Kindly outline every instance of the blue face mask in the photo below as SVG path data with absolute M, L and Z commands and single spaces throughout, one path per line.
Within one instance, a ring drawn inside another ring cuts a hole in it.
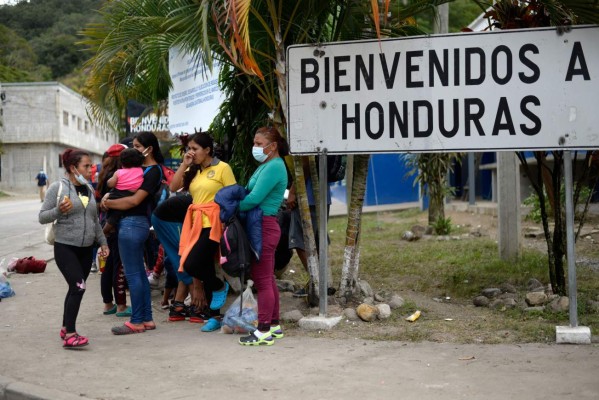
M 252 149 L 252 154 L 253 156 L 258 162 L 263 163 L 267 159 L 270 154 L 271 153 L 265 154 L 264 154 L 263 150 L 269 147 L 272 143 L 263 148 L 254 146 Z
M 83 185 L 87 184 L 88 182 L 81 174 L 76 174 L 75 177 L 76 181 Z

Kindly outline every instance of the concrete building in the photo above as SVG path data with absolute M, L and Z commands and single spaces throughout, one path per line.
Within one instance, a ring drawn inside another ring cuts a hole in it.
M 92 156 L 92 161 L 99 162 L 104 151 L 111 145 L 118 142 L 118 134 L 107 130 L 93 124 L 87 115 L 85 98 L 67 87 L 57 82 L 43 82 L 41 83 L 4 83 L 0 87 L 3 94 L 0 104 L 0 140 L 2 144 L 2 154 L 0 154 L 0 190 L 11 192 L 27 192 L 37 190 L 34 179 L 40 168 L 44 168 L 51 182 L 59 178 L 64 172 L 59 155 L 67 148 L 77 148 L 88 151 Z

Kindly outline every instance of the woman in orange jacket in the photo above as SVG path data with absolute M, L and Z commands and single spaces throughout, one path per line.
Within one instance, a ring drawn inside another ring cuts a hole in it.
M 220 316 L 220 308 L 224 306 L 229 287 L 228 283 L 217 278 L 215 268 L 215 257 L 218 250 L 222 230 L 222 226 L 219 219 L 219 207 L 214 201 L 215 194 L 222 188 L 236 183 L 231 167 L 214 156 L 214 141 L 207 133 L 197 133 L 190 138 L 188 149 L 184 156 L 183 161 L 173 178 L 170 188 L 173 192 L 182 188 L 189 191 L 193 199 L 193 203 L 188 210 L 182 227 L 179 251 L 181 258 L 180 268 L 193 277 L 192 300 L 202 311 L 209 307 L 207 319 L 201 330 L 205 332 L 210 332 L 219 329 L 221 325 Z M 171 312 L 180 312 L 176 307 L 181 305 L 176 305 Z

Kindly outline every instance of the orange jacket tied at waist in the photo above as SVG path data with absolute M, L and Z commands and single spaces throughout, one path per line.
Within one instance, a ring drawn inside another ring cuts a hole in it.
M 222 235 L 222 224 L 219 218 L 220 207 L 214 202 L 203 204 L 193 204 L 189 206 L 182 228 L 179 246 L 179 255 L 181 256 L 180 265 L 178 271 L 183 273 L 183 265 L 189 253 L 199 238 L 203 227 L 202 220 L 202 216 L 206 215 L 210 222 L 212 228 L 210 234 L 209 239 L 219 243 Z

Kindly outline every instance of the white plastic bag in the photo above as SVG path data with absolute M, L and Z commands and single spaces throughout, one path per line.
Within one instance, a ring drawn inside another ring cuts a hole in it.
M 252 292 L 253 281 L 249 280 L 248 281 L 247 287 L 243 292 L 231 305 L 226 312 L 223 319 L 223 324 L 221 332 L 226 333 L 246 333 L 255 330 L 258 323 L 257 302 Z
M 4 257 L 1 261 L 0 259 L 0 283 L 8 281 L 7 280 L 7 278 L 8 274 L 7 269 L 4 265 L 5 261 L 5 259 Z

